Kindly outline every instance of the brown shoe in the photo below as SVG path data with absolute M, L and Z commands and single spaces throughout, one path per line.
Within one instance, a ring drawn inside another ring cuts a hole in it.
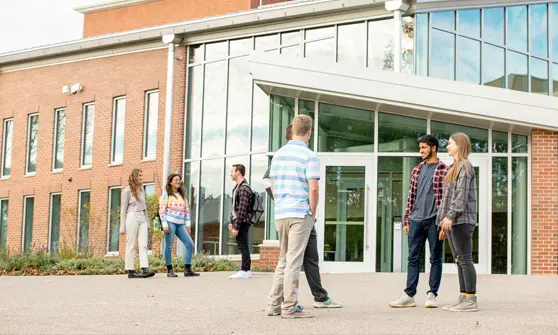
M 287 313 L 283 312 L 282 314 L 282 318 L 285 319 L 289 319 L 308 318 L 313 318 L 313 314 L 309 312 L 301 312 Z

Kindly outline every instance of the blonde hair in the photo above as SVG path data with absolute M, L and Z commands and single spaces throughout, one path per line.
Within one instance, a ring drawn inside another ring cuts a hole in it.
M 469 138 L 466 134 L 462 133 L 456 133 L 450 137 L 455 143 L 457 147 L 457 158 L 446 175 L 445 180 L 451 183 L 455 183 L 459 169 L 459 165 L 463 165 L 465 169 L 465 173 L 468 174 L 468 168 L 467 161 L 468 157 L 472 150 L 472 146 Z
M 142 190 L 142 188 L 143 184 L 139 181 L 139 175 L 142 171 L 139 169 L 133 169 L 128 179 L 128 184 L 130 188 L 130 190 L 132 194 L 136 200 L 140 201 L 139 195 Z
M 309 116 L 300 114 L 302 115 L 298 115 L 293 119 L 292 124 L 292 134 L 298 136 L 303 136 L 307 134 L 312 128 L 312 120 Z

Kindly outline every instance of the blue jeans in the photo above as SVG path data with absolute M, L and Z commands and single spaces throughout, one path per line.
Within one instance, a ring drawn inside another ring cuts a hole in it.
M 423 246 L 428 238 L 430 250 L 430 261 L 431 265 L 429 282 L 430 290 L 427 292 L 433 292 L 436 296 L 440 285 L 442 274 L 442 258 L 443 242 L 438 239 L 439 234 L 436 222 L 436 218 L 420 222 L 411 221 L 410 224 L 408 238 L 409 253 L 407 279 L 407 286 L 404 292 L 411 297 L 415 296 L 419 278 Z
M 170 232 L 165 234 L 165 249 L 164 253 L 166 265 L 172 265 L 172 251 L 174 240 L 175 234 L 179 239 L 186 247 L 186 251 L 184 256 L 185 264 L 191 264 L 192 257 L 194 245 L 192 239 L 188 233 L 184 224 L 176 224 L 168 222 Z

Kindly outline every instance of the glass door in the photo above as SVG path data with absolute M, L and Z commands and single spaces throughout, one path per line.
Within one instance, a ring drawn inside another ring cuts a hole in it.
M 344 156 L 340 158 L 320 158 L 320 195 L 317 220 L 317 231 L 320 254 L 320 267 L 323 272 L 372 272 L 372 254 L 374 246 L 371 242 L 373 233 L 369 228 L 371 222 L 370 217 L 371 211 L 372 158 Z

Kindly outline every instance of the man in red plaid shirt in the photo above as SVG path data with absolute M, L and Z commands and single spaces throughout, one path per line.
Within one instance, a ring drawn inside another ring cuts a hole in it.
M 429 283 L 430 289 L 427 293 L 425 308 L 434 308 L 438 307 L 436 300 L 442 274 L 442 259 L 443 241 L 438 240 L 438 227 L 436 221 L 437 211 L 442 199 L 444 179 L 448 170 L 448 166 L 438 159 L 437 154 L 439 146 L 439 142 L 437 138 L 431 135 L 426 135 L 418 140 L 421 154 L 423 161 L 414 168 L 411 174 L 410 186 L 404 219 L 404 231 L 408 236 L 409 256 L 408 260 L 407 285 L 401 298 L 390 303 L 390 307 L 400 308 L 405 307 L 415 307 L 416 303 L 414 298 L 418 284 L 423 247 L 428 239 L 430 251 L 430 260 L 431 266 Z

